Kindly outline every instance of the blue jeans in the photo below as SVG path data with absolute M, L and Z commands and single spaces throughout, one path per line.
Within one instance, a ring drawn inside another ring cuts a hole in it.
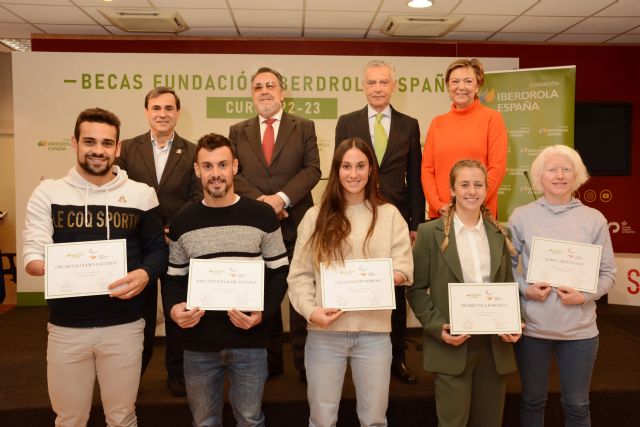
M 555 351 L 560 379 L 561 401 L 566 427 L 583 427 L 591 425 L 589 406 L 589 389 L 599 341 L 598 336 L 589 339 L 573 340 L 551 340 L 522 336 L 521 340 L 515 345 L 515 350 L 522 386 L 520 409 L 520 426 L 525 427 L 542 427 L 544 423 L 544 414 L 548 392 L 549 369 L 552 357 Z
M 391 359 L 392 359 L 391 342 L 388 333 L 359 332 L 309 331 L 305 348 L 305 365 L 308 384 L 307 391 L 310 408 L 309 427 L 330 427 L 336 425 L 347 362 L 351 364 L 352 377 L 356 392 L 356 409 L 361 426 L 387 426 L 386 413 L 388 402 Z
M 238 427 L 264 426 L 265 420 L 261 407 L 264 387 L 267 376 L 267 354 L 265 348 L 236 348 L 213 352 L 184 351 L 184 371 L 188 402 L 193 418 L 193 427 L 222 427 L 222 420 L 224 389 L 224 374 L 227 369 L 229 376 L 229 398 Z

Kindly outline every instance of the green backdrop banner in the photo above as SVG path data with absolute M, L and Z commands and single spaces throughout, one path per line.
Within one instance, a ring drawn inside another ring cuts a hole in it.
M 573 147 L 574 135 L 574 115 L 576 66 L 569 67 L 526 69 L 486 73 L 484 86 L 480 94 L 481 103 L 502 113 L 508 131 L 509 139 L 507 159 L 507 171 L 499 191 L 498 219 L 505 222 L 514 209 L 533 200 L 533 194 L 524 172 L 528 171 L 532 162 L 542 149 L 550 145 L 563 144 Z

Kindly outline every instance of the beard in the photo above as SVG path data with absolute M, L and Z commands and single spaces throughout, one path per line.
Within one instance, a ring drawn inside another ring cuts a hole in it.
M 89 174 L 95 176 L 104 176 L 110 172 L 114 162 L 105 156 L 84 156 L 84 158 L 78 158 L 78 163 L 81 168 Z M 90 164 L 87 160 L 89 158 L 100 159 L 104 159 L 107 161 L 102 165 L 94 165 Z
M 282 103 L 274 97 L 270 96 L 271 97 L 266 97 L 262 98 L 260 102 L 255 105 L 257 111 L 260 116 L 265 118 L 269 118 L 278 113 L 282 107 Z
M 230 186 L 225 179 L 219 178 L 221 179 L 210 179 L 205 187 L 207 194 L 213 198 L 222 198 L 229 192 Z M 210 184 L 225 184 L 220 187 L 211 189 Z

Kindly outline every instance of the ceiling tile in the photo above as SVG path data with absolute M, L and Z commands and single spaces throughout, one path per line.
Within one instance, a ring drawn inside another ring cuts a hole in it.
M 446 15 L 450 13 L 459 2 L 459 0 L 435 0 L 435 2 L 430 8 L 412 8 L 407 5 L 409 0 L 385 0 L 380 10 L 381 12 L 390 13 L 404 13 L 418 15 L 427 14 Z
M 364 28 L 364 29 L 368 28 L 374 15 L 373 12 L 342 12 L 338 14 L 334 12 L 324 11 L 307 11 L 305 19 L 305 27 L 312 28 Z
M 542 0 L 527 12 L 526 15 L 537 16 L 589 16 L 611 4 L 615 0 L 564 0 L 560 1 L 556 0 Z
M 449 40 L 472 41 L 483 41 L 490 37 L 494 32 L 465 32 L 453 31 L 445 35 L 434 39 L 435 40 Z
M 549 40 L 550 43 L 602 43 L 611 38 L 615 36 L 615 34 L 569 34 L 563 33 L 556 36 Z
M 497 15 L 497 14 L 512 15 L 520 15 L 538 1 L 536 0 L 493 0 L 489 1 L 485 0 L 463 0 L 452 12 L 459 15 L 466 14 Z
M 71 5 L 71 2 L 68 0 L 29 0 L 28 3 L 35 5 Z M 7 4 L 23 4 L 26 2 L 23 0 L 0 0 L 0 4 L 4 5 Z
M 0 37 L 5 38 L 30 38 L 31 33 L 43 33 L 35 27 L 29 24 L 11 23 L 7 23 L 0 26 Z
M 347 0 L 349 1 L 341 0 L 306 0 L 306 10 L 339 11 L 376 11 L 380 3 L 380 0 Z
M 0 8 L 0 23 L 24 23 L 25 21 L 7 10 L 3 8 Z
M 290 28 L 300 26 L 302 25 L 302 11 L 253 10 L 246 10 L 234 10 L 233 14 L 239 27 L 258 27 L 265 28 L 265 23 L 270 27 L 277 27 Z
M 501 32 L 492 36 L 488 41 L 521 42 L 543 42 L 548 39 L 554 36 L 556 33 L 521 33 L 505 32 Z
M 176 10 L 186 8 L 196 8 L 200 9 L 213 8 L 227 8 L 226 0 L 151 0 L 151 3 L 155 6 L 159 8 L 167 8 Z
M 45 24 L 39 24 L 39 28 L 40 28 L 48 34 L 76 34 L 81 35 L 85 34 L 92 35 L 109 35 L 110 33 L 102 27 L 98 25 L 67 25 Z
M 366 30 L 364 29 L 305 29 L 304 36 L 306 38 L 346 38 L 350 39 L 357 38 L 363 38 L 365 34 Z
M 516 18 L 516 16 L 498 15 L 492 15 L 494 16 L 486 15 L 481 16 L 475 15 L 465 15 L 463 21 L 454 29 L 457 31 L 482 31 L 480 32 L 490 31 L 495 32 Z M 456 17 L 458 16 L 452 15 L 450 17 Z
M 79 8 L 72 6 L 48 6 L 26 5 L 5 5 L 5 7 L 28 22 L 36 24 L 40 23 L 55 24 L 93 24 L 94 22 L 84 13 Z
M 626 17 L 631 16 L 640 16 L 640 2 L 637 0 L 618 0 L 618 1 L 597 14 L 596 16 L 622 16 Z
M 623 34 L 619 36 L 607 41 L 607 44 L 614 44 L 618 43 L 631 44 L 636 44 L 640 45 L 640 34 Z
M 235 27 L 229 27 L 201 28 L 197 27 L 195 28 L 191 28 L 183 32 L 179 33 L 180 36 L 201 36 L 224 37 L 237 37 L 238 33 Z
M 230 27 L 234 26 L 234 23 L 228 10 L 229 9 L 180 9 L 180 14 L 189 27 L 215 27 L 219 26 L 226 27 Z
M 623 33 L 640 25 L 640 17 L 591 17 L 581 22 L 566 31 L 568 33 L 611 33 L 614 27 L 619 33 Z
M 248 37 L 301 37 L 302 33 L 301 28 L 289 28 L 281 27 L 277 28 L 273 27 L 241 27 L 239 28 L 241 36 Z
M 522 16 L 517 19 L 502 29 L 502 31 L 509 32 L 533 32 L 558 33 L 564 30 L 578 22 L 584 18 L 574 17 L 540 17 Z
M 106 2 L 103 0 L 74 0 L 74 4 L 81 6 L 86 6 L 105 7 L 121 9 L 129 8 L 152 7 L 148 0 L 115 0 L 110 2 Z M 153 3 L 158 7 L 158 1 L 153 0 Z M 33 2 L 31 0 L 27 0 L 28 4 Z
M 261 0 L 258 7 L 262 10 L 303 10 L 303 0 Z M 229 0 L 229 3 L 232 9 L 248 9 L 252 10 L 256 9 L 256 0 Z

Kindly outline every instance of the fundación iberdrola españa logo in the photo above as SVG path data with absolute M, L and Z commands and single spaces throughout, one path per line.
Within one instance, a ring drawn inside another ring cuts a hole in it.
M 48 151 L 68 151 L 71 147 L 71 142 L 70 138 L 62 138 L 60 139 L 44 139 L 37 142 L 37 146 Z
M 496 95 L 495 89 L 493 88 L 486 88 L 481 90 L 478 96 L 479 96 L 481 103 L 485 104 L 494 102 L 495 101 Z

